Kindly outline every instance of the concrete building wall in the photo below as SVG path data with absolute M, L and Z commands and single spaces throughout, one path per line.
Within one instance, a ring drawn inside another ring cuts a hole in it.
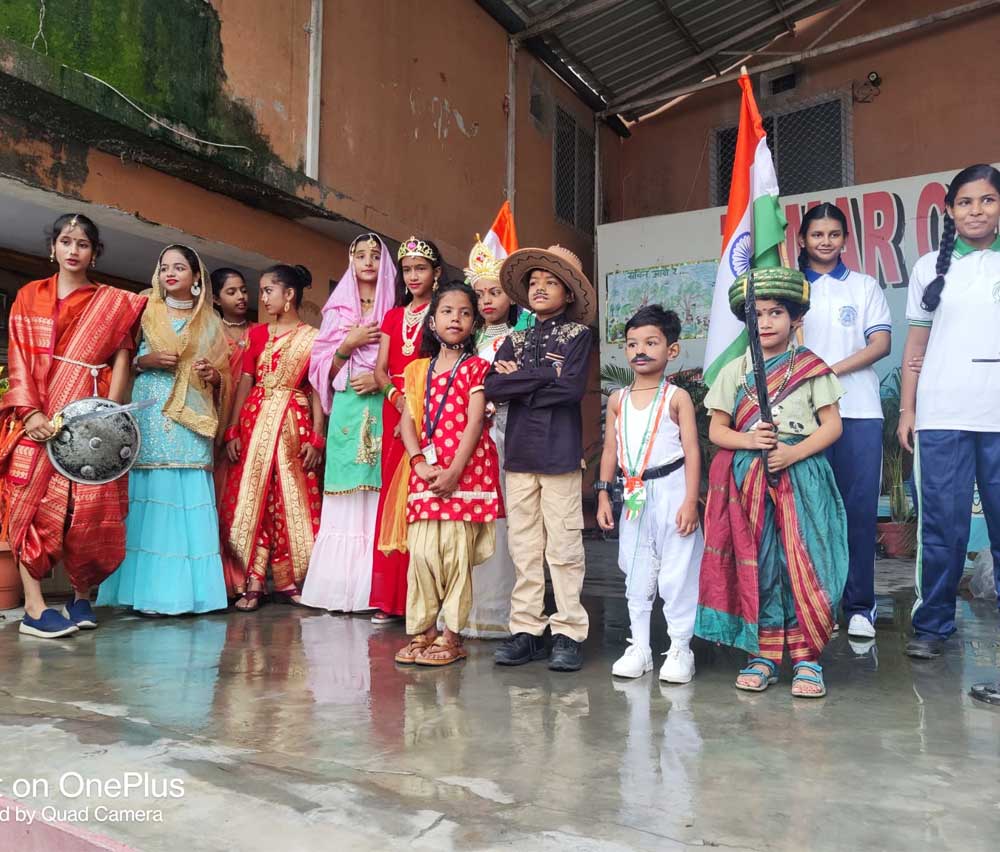
M 995 54 L 1000 38 L 1000 16 L 995 9 L 805 62 L 799 86 L 787 95 L 759 102 L 763 113 L 773 105 L 787 106 L 826 93 L 851 90 L 852 83 L 864 81 L 869 71 L 877 71 L 883 80 L 879 95 L 870 102 L 852 104 L 854 183 L 863 184 L 997 160 L 1000 112 L 996 107 L 996 93 L 1000 88 L 1000 64 L 986 59 Z M 709 191 L 710 137 L 713 129 L 736 124 L 740 97 L 735 83 L 696 93 L 663 113 L 634 127 L 632 137 L 621 142 L 621 165 L 605 176 L 609 222 L 714 206 Z M 952 0 L 894 0 L 890 3 L 867 3 L 830 34 L 823 44 L 870 32 L 958 5 Z M 836 9 L 801 24 L 797 37 L 775 41 L 774 50 L 793 51 L 805 49 L 838 15 Z M 775 59 L 761 56 L 757 64 Z

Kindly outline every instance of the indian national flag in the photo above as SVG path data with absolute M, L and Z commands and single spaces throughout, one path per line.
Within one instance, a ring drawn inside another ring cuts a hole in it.
M 483 242 L 493 253 L 497 259 L 504 259 L 519 248 L 513 215 L 508 201 L 505 200 L 491 228 L 483 238 Z
M 747 346 L 746 327 L 730 312 L 728 291 L 735 279 L 747 269 L 782 266 L 780 253 L 787 223 L 778 203 L 778 184 L 761 117 L 755 101 L 749 76 L 744 72 L 739 81 L 742 93 L 740 117 L 721 255 L 713 297 L 704 367 L 704 380 L 709 386 L 728 362 L 743 354 Z

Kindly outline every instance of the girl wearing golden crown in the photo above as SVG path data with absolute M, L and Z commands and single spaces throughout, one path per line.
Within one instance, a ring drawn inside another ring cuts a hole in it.
M 502 262 L 477 235 L 477 241 L 470 253 L 468 266 L 464 271 L 466 279 L 476 292 L 478 312 L 484 322 L 475 337 L 478 356 L 492 364 L 501 345 L 512 331 L 523 331 L 533 324 L 534 314 L 514 303 L 504 291 L 499 278 Z M 492 557 L 473 571 L 473 603 L 463 635 L 474 638 L 503 638 L 509 636 L 510 604 L 514 581 L 514 567 L 507 548 L 506 519 L 498 518 L 496 522 L 496 548 Z M 491 403 L 487 407 L 489 433 L 497 448 L 501 472 L 501 487 L 503 483 L 504 438 L 508 407 L 506 403 L 495 405 Z
M 373 558 L 372 585 L 370 605 L 378 609 L 371 622 L 379 626 L 399 620 L 405 612 L 407 583 L 408 555 L 389 543 L 392 537 L 386 536 L 385 544 L 381 542 L 388 490 L 405 456 L 405 449 L 398 433 L 401 414 L 405 404 L 403 390 L 403 372 L 410 363 L 419 357 L 423 323 L 433 290 L 443 271 L 441 254 L 432 241 L 412 236 L 401 244 L 397 253 L 397 269 L 403 292 L 397 300 L 400 306 L 387 312 L 381 326 L 381 341 L 374 376 L 385 397 L 382 425 L 381 490 L 376 522 L 377 535 Z M 405 505 L 388 507 L 393 520 L 405 519 Z M 394 492 L 406 494 L 405 487 Z

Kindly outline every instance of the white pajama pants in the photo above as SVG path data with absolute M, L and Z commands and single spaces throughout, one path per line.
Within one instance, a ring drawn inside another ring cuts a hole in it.
M 619 565 L 626 577 L 626 597 L 633 622 L 640 615 L 648 621 L 657 592 L 661 597 L 669 635 L 672 639 L 689 640 L 693 635 L 698 598 L 700 566 L 704 548 L 704 538 L 700 527 L 688 536 L 681 536 L 677 529 L 676 516 L 686 496 L 685 472 L 683 467 L 664 477 L 646 482 L 646 503 L 639 517 L 629 520 L 622 511 L 619 535 Z M 633 623 L 633 636 L 638 627 Z M 649 627 L 642 631 L 647 637 Z

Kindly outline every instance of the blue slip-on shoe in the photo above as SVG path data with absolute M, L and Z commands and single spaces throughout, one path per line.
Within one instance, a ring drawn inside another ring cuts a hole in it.
M 48 608 L 43 611 L 40 617 L 36 619 L 25 613 L 19 627 L 19 634 L 48 639 L 61 638 L 75 633 L 80 629 L 77 625 L 54 609 Z
M 80 629 L 95 629 L 99 626 L 97 620 L 92 608 L 90 601 L 83 599 L 69 601 L 62 609 L 62 615 L 71 621 Z

